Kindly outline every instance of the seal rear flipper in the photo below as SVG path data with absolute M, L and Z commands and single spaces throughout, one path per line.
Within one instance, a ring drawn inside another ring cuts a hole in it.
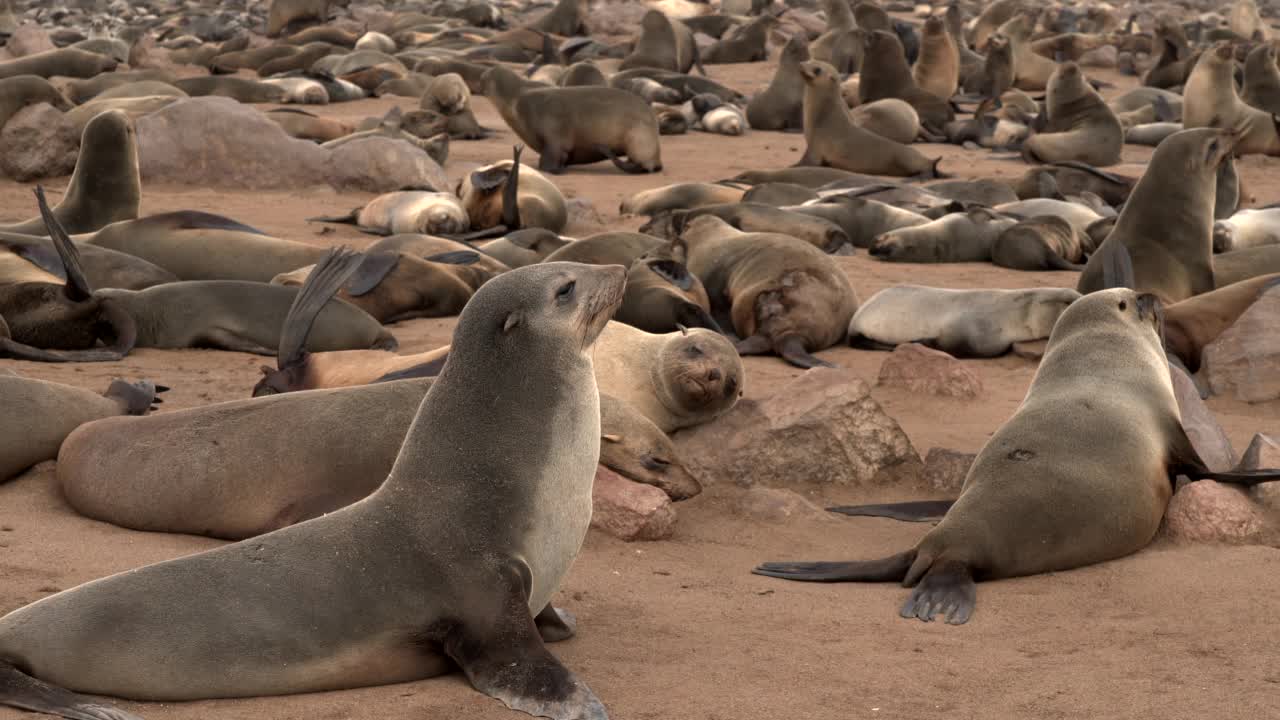
M 818 367 L 834 368 L 836 365 L 821 359 L 808 352 L 804 345 L 803 339 L 796 335 L 791 335 L 776 342 L 774 346 L 775 352 L 789 363 L 795 366 L 807 369 Z
M 962 562 L 954 560 L 934 562 L 899 611 L 902 618 L 916 618 L 930 623 L 936 615 L 942 614 L 948 624 L 958 625 L 966 623 L 972 615 L 976 602 L 976 586 L 971 569 Z
M 344 215 L 324 216 L 318 216 L 306 219 L 306 222 L 317 222 L 356 225 L 359 212 L 364 208 L 358 207 Z
M 916 501 L 896 503 L 828 507 L 827 511 L 853 516 L 881 517 L 910 522 L 927 522 L 944 517 L 956 500 L 943 500 L 941 501 Z
M 718 322 L 702 307 L 694 303 L 685 303 L 676 312 L 677 323 L 686 327 L 699 327 L 711 330 L 721 335 L 726 335 L 726 333 Z
M 49 684 L 23 673 L 11 664 L 0 661 L 0 704 L 28 711 L 58 716 L 72 720 L 142 720 L 137 715 L 118 709 L 99 704 L 94 699 Z
M 1054 252 L 1049 252 L 1046 262 L 1047 270 L 1068 271 L 1083 271 L 1086 265 L 1072 263 Z
M 360 297 L 373 291 L 400 262 L 400 253 L 376 251 L 365 253 L 362 260 L 347 282 L 346 289 L 349 294 L 354 297 Z
M 74 301 L 88 300 L 92 295 L 93 291 L 83 271 L 78 250 L 48 205 L 42 187 L 38 186 L 34 190 L 37 199 L 39 210 L 51 239 L 63 265 L 66 281 L 64 292 L 68 298 Z
M 512 560 L 495 571 L 495 585 L 477 589 L 460 617 L 439 620 L 425 630 L 421 639 L 435 646 L 458 665 L 476 690 L 502 701 L 511 709 L 555 720 L 607 720 L 608 715 L 603 705 L 586 684 L 559 662 L 546 648 L 528 608 L 528 595 L 532 580 L 531 572 L 523 561 Z
M 471 265 L 477 262 L 482 258 L 480 252 L 469 250 L 459 250 L 435 254 L 425 257 L 424 260 L 438 263 L 456 265 Z
M 901 582 L 918 555 L 915 549 L 880 559 L 867 561 L 823 562 L 766 562 L 751 570 L 753 574 L 795 581 L 816 582 Z
M 168 391 L 168 387 L 158 386 L 147 380 L 132 383 L 119 379 L 113 381 L 104 395 L 120 402 L 123 410 L 129 415 L 144 415 L 150 410 L 155 410 L 155 405 L 164 402 L 156 394 Z
M 628 159 L 624 160 L 615 153 L 612 149 L 605 145 L 597 145 L 596 150 L 607 157 L 616 167 L 624 172 L 631 174 L 642 174 L 648 172 L 644 167 Z

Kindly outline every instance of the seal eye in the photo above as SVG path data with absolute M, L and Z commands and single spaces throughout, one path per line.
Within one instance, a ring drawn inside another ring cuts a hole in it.
M 1127 305 L 1126 301 L 1120 301 L 1119 306 L 1118 304 L 1119 310 L 1124 311 L 1127 309 Z
M 576 281 L 571 281 L 560 287 L 556 294 L 557 301 L 563 303 L 568 302 L 574 295 L 576 285 Z

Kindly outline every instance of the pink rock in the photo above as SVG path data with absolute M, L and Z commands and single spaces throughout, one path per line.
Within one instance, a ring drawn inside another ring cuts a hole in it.
M 1244 470 L 1271 469 L 1280 468 L 1280 444 L 1266 434 L 1257 433 L 1253 437 L 1240 462 L 1239 469 Z M 1256 485 L 1250 491 L 1253 498 L 1272 511 L 1280 511 L 1280 482 L 1269 482 Z
M 944 352 L 932 349 L 916 343 L 898 345 L 882 364 L 877 383 L 882 386 L 902 388 L 913 392 L 960 398 L 975 398 L 981 394 L 983 389 L 981 381 L 974 372 L 964 366 L 955 358 Z
M 962 452 L 936 447 L 930 449 L 925 459 L 924 479 L 928 487 L 938 491 L 959 493 L 971 467 L 976 458 L 976 454 Z
M 1213 413 L 1204 402 L 1190 377 L 1181 369 L 1171 366 L 1170 371 L 1175 395 L 1179 408 L 1183 426 L 1192 444 L 1209 469 L 1222 472 L 1232 469 L 1235 465 L 1235 456 L 1228 437 Z
M 628 480 L 602 466 L 598 466 L 593 491 L 593 512 L 591 526 L 626 541 L 645 540 L 658 540 L 670 537 L 673 532 L 676 520 L 676 512 L 668 495 L 658 488 Z
M 1186 483 L 1174 496 L 1167 507 L 1164 520 L 1165 532 L 1177 539 L 1198 542 L 1220 542 L 1244 540 L 1259 533 L 1265 528 L 1265 519 L 1258 507 L 1245 491 L 1237 487 L 1208 480 Z
M 809 484 L 869 485 L 917 480 L 922 465 L 904 430 L 872 398 L 867 383 L 845 368 L 817 368 L 807 371 L 780 387 L 777 393 L 764 400 L 741 399 L 732 410 L 711 423 L 678 431 L 672 437 L 688 469 L 706 485 L 730 483 L 782 487 Z
M 45 30 L 38 25 L 28 23 L 18 27 L 8 39 L 5 46 L 6 50 L 15 58 L 23 57 L 45 51 L 55 50 L 56 47 Z
M 22 109 L 13 115 L 0 131 L 0 171 L 13 180 L 24 182 L 42 178 L 69 175 L 74 168 L 78 153 L 80 137 L 71 121 L 59 110 L 46 103 L 39 103 Z
M 1254 403 L 1280 398 L 1280 288 L 1273 288 L 1266 291 L 1226 330 L 1203 350 L 1201 372 L 1215 395 L 1231 393 L 1241 400 Z

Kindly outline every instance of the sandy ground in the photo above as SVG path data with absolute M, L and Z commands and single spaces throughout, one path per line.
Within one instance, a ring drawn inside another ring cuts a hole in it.
M 920 525 L 816 515 L 773 525 L 746 518 L 735 509 L 735 488 L 716 487 L 679 507 L 679 527 L 670 541 L 629 545 L 593 531 L 556 601 L 580 618 L 579 635 L 552 650 L 591 685 L 615 718 L 735 720 L 739 718 L 1272 718 L 1280 701 L 1280 645 L 1274 618 L 1280 605 L 1280 550 L 1262 546 L 1178 546 L 1164 540 L 1130 558 L 1080 570 L 981 585 L 977 613 L 963 628 L 901 620 L 895 612 L 906 591 L 892 585 L 824 585 L 789 583 L 748 574 L 760 560 L 870 558 L 904 550 L 925 531 Z M 79 517 L 60 498 L 49 462 L 0 487 L 0 614 L 93 578 L 217 546 L 211 539 L 127 531 Z M 172 704 L 121 704 L 147 718 L 456 718 L 518 718 L 496 701 L 474 692 L 456 675 L 396 686 L 290 697 Z M 747 169 L 777 168 L 793 163 L 804 149 L 801 135 L 754 132 L 740 139 L 698 133 L 663 139 L 664 172 L 656 176 L 624 176 L 606 163 L 576 169 L 556 180 L 568 195 L 589 199 L 608 228 L 634 228 L 638 219 L 617 217 L 618 202 L 631 193 L 670 182 L 721 179 Z M 102 390 L 112 376 L 149 377 L 172 387 L 163 411 L 246 397 L 266 359 L 230 352 L 140 350 L 121 363 L 65 366 L 0 361 L 26 375 Z M 967 363 L 985 383 L 985 395 L 974 401 L 941 399 L 876 388 L 874 395 L 907 432 L 922 456 L 935 445 L 974 453 L 1018 405 L 1036 369 L 1030 361 L 1011 357 Z M 354 207 L 369 197 L 320 189 L 292 192 L 254 192 L 147 185 L 143 213 L 193 208 L 226 214 L 275 235 L 320 244 L 371 242 L 347 227 L 324 235 L 304 218 Z M 1075 286 L 1072 273 L 1022 273 L 980 264 L 930 266 L 881 264 L 862 254 L 839 260 L 862 298 L 902 281 L 950 287 Z M 498 133 L 484 142 L 454 142 L 447 171 L 454 182 L 474 164 L 507 158 L 514 139 L 486 100 L 476 100 L 477 115 Z M 1210 401 L 1240 452 L 1255 431 L 1280 432 L 1280 403 L 1253 406 L 1222 398 Z M 923 153 L 944 155 L 943 170 L 961 177 L 1017 178 L 1027 166 L 950 146 L 925 146 Z M 411 321 L 394 327 L 404 352 L 420 352 L 448 341 L 454 321 Z M 815 488 L 796 477 L 795 489 L 819 502 L 919 498 L 916 487 L 870 490 Z M 799 372 L 774 358 L 749 358 L 747 393 L 765 396 Z M 1280 199 L 1275 159 L 1248 158 L 1242 174 L 1258 205 Z M 768 83 L 774 65 L 712 66 L 712 77 L 749 93 Z M 35 213 L 29 188 L 0 182 L 0 221 L 23 219 Z M 821 354 L 873 382 L 884 354 L 842 348 Z M 321 109 L 324 115 L 359 118 L 417 104 L 408 98 L 363 101 Z M 1140 174 L 1151 150 L 1128 146 L 1120 173 Z M 1102 75 L 1120 86 L 1110 94 L 1132 87 L 1134 80 Z

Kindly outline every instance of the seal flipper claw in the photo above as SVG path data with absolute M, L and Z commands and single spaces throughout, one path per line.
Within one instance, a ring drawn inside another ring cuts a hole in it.
M 969 567 L 960 561 L 944 561 L 933 564 L 899 611 L 902 618 L 916 618 L 930 623 L 935 615 L 942 614 L 948 624 L 958 625 L 966 623 L 972 615 L 976 602 L 976 585 Z
M 941 501 L 917 501 L 897 503 L 828 507 L 827 511 L 852 516 L 880 517 L 909 522 L 926 522 L 936 520 L 944 516 L 956 500 L 943 500 Z
M 0 704 L 28 711 L 54 715 L 73 720 L 143 720 L 138 716 L 119 709 L 98 704 L 92 699 L 52 685 L 25 674 L 10 664 L 0 661 Z
M 480 598 L 468 609 L 465 618 L 439 622 L 427 629 L 423 639 L 439 646 L 441 651 L 456 662 L 471 683 L 478 691 L 502 701 L 511 709 L 555 720 L 608 720 L 604 706 L 586 685 L 546 650 L 528 606 L 528 589 L 531 584 L 530 570 L 523 561 L 513 560 L 498 570 L 493 593 Z

